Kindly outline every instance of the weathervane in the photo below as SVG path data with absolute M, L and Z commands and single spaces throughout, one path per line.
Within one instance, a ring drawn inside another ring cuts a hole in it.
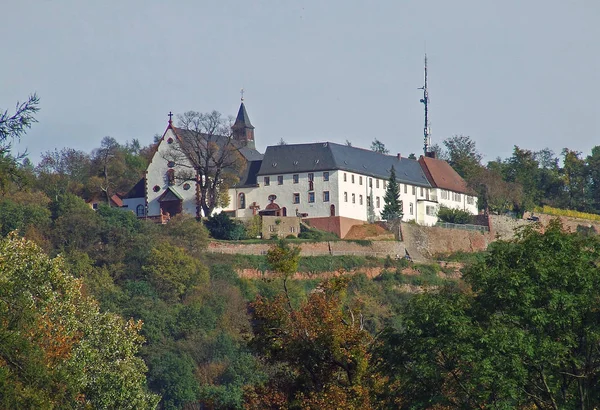
M 242 87 L 240 91 L 241 97 L 241 102 L 245 101 L 244 100 L 244 90 Z
M 425 115 L 424 126 L 424 153 L 426 156 L 430 145 L 430 129 L 428 117 L 428 105 L 429 101 L 427 83 L 427 56 L 425 53 L 424 66 L 424 86 L 419 88 L 423 90 L 423 98 L 419 101 L 424 104 Z

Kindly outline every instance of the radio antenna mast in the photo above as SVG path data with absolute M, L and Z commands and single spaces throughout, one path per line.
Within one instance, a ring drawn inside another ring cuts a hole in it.
M 424 153 L 426 157 L 430 146 L 430 126 L 428 116 L 428 109 L 429 99 L 428 95 L 427 72 L 427 56 L 425 53 L 424 64 L 424 86 L 419 88 L 423 90 L 423 98 L 419 101 L 424 104 L 424 115 L 425 113 L 424 122 Z

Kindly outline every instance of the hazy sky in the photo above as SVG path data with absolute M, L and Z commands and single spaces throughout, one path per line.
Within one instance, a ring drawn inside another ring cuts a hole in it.
M 434 1 L 412 0 L 197 1 L 107 0 L 101 1 L 22 0 L 4 1 L 0 8 L 3 55 L 0 65 L 0 108 L 13 110 L 15 102 L 36 91 L 42 100 L 38 121 L 19 146 L 28 148 L 35 163 L 43 151 L 66 147 L 90 151 L 107 135 L 123 142 L 137 137 L 144 146 L 165 129 L 169 112 L 217 110 L 227 115 L 236 115 L 242 85 L 259 151 L 283 138 L 289 143 L 350 140 L 354 146 L 367 147 L 377 137 L 394 153 L 422 152 L 423 106 L 419 103 L 425 47 L 429 58 L 430 109 L 433 144 L 457 133 L 471 136 L 486 159 L 509 156 L 514 145 L 533 150 L 549 147 L 557 153 L 565 146 L 588 154 L 592 146 L 600 144 L 600 0 L 442 0 Z

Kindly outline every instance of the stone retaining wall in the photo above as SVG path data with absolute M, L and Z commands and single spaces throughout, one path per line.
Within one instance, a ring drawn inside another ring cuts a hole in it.
M 364 256 L 385 257 L 389 255 L 393 257 L 397 255 L 404 256 L 405 252 L 403 243 L 395 241 L 374 241 L 369 245 L 364 246 L 359 243 L 350 241 L 331 241 L 327 242 L 306 242 L 297 244 L 301 249 L 301 256 L 307 256 L 330 255 L 351 255 Z M 208 248 L 209 252 L 233 254 L 245 254 L 258 255 L 265 254 L 272 245 L 268 243 L 250 244 L 227 242 L 210 242 Z

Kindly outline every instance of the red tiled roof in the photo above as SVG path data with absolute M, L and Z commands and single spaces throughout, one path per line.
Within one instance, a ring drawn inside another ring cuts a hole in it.
M 468 188 L 466 182 L 446 161 L 434 158 L 421 156 L 418 160 L 428 180 L 432 186 L 456 192 L 468 194 L 473 194 L 472 190 Z

